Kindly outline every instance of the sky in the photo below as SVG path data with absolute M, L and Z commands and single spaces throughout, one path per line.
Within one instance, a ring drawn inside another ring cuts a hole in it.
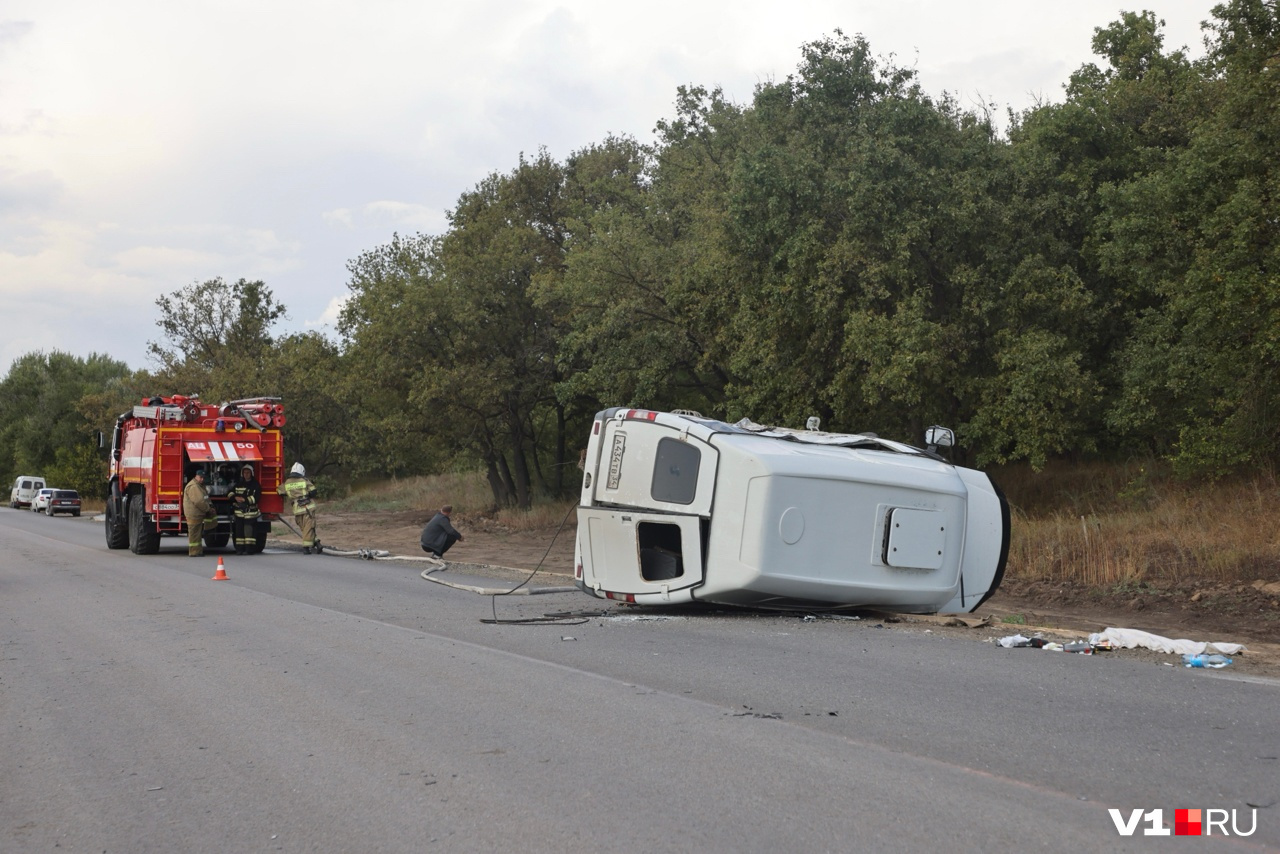
M 289 312 L 277 333 L 317 330 L 338 340 L 334 321 L 347 292 L 347 262 L 403 233 L 443 233 L 456 200 L 491 173 L 506 173 L 542 147 L 558 160 L 616 133 L 650 142 L 656 122 L 671 117 L 680 85 L 720 87 L 731 101 L 748 105 L 757 84 L 783 80 L 797 70 L 803 45 L 840 31 L 866 38 L 873 53 L 915 70 L 926 94 L 952 93 L 965 108 L 995 103 L 998 114 L 1063 100 L 1069 74 L 1090 61 L 1093 30 L 1119 19 L 1121 11 L 1149 9 L 1164 21 L 1165 49 L 1204 55 L 1202 23 L 1218 0 L 1148 0 L 1144 3 L 1025 0 L 793 0 L 789 3 L 652 0 L 631 6 L 588 0 L 360 0 L 255 0 L 5 0 L 0 6 L 0 379 L 24 353 L 59 351 L 82 357 L 97 353 L 149 370 L 147 343 L 162 340 L 156 299 L 210 278 L 263 280 Z

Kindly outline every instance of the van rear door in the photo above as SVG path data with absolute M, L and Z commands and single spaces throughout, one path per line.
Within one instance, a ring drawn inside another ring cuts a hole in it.
M 664 598 L 671 592 L 697 586 L 703 579 L 701 521 L 698 517 L 611 509 L 597 507 L 578 509 L 579 537 L 583 570 L 582 585 L 595 591 L 639 596 L 654 594 Z
M 640 417 L 629 419 L 612 418 L 605 421 L 598 470 L 593 481 L 592 503 L 705 517 L 709 517 L 713 501 L 718 452 L 708 443 L 689 435 L 686 422 L 681 420 L 671 425 Z
M 600 447 L 591 451 L 597 461 L 586 498 L 579 509 L 579 535 L 584 585 L 595 590 L 641 596 L 649 593 L 665 599 L 671 592 L 698 586 L 704 578 L 704 529 L 712 507 L 719 452 L 707 442 L 689 434 L 689 422 L 673 416 L 639 410 L 623 410 L 605 420 L 599 437 Z

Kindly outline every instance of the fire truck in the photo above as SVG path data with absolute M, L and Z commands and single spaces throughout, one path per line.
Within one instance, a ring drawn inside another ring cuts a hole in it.
M 218 518 L 217 526 L 205 534 L 205 545 L 212 549 L 224 548 L 230 542 L 233 513 L 229 493 L 245 464 L 252 466 L 262 491 L 253 551 L 262 551 L 273 520 L 279 519 L 284 499 L 275 492 L 284 477 L 282 429 L 285 423 L 284 408 L 278 398 L 257 397 L 214 405 L 202 403 L 198 395 L 149 398 L 118 417 L 113 433 L 105 527 L 106 544 L 111 549 L 128 549 L 137 554 L 156 554 L 163 537 L 188 536 L 182 506 L 183 487 L 202 469 Z

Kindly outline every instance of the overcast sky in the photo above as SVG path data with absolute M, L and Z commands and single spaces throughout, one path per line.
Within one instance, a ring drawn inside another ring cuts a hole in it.
M 3 0 L 0 17 L 0 378 L 19 355 L 35 351 L 106 355 L 147 369 L 146 342 L 158 339 L 156 298 L 210 277 L 263 279 L 290 313 L 278 331 L 319 329 L 337 338 L 331 322 L 346 291 L 347 261 L 401 233 L 441 233 L 459 196 L 491 172 L 507 172 L 542 146 L 557 160 L 614 132 L 650 142 L 656 121 L 671 116 L 677 86 L 720 86 L 734 102 L 748 103 L 758 82 L 783 79 L 797 69 L 801 45 L 835 32 L 864 35 L 874 53 L 916 69 L 925 92 L 1020 109 L 1039 101 L 1061 102 L 1068 75 L 1090 60 L 1092 31 L 1117 19 L 1121 9 L 1151 9 L 1165 21 L 1165 46 L 1203 55 L 1201 24 L 1215 0 L 1151 0 L 1144 4 L 986 0 L 865 0 L 713 3 L 685 0 L 616 5 L 590 0 L 440 2 L 436 0 L 145 2 L 138 0 Z

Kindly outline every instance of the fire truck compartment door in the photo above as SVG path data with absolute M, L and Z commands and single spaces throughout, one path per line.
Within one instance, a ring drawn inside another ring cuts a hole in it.
M 261 452 L 255 443 L 240 441 L 189 441 L 185 443 L 185 452 L 190 460 L 199 462 L 206 461 L 218 462 L 259 461 L 263 459 Z
M 578 511 L 580 539 L 583 548 L 584 582 L 590 586 L 617 593 L 645 594 L 672 591 L 697 585 L 703 580 L 700 522 L 697 516 L 680 516 L 580 507 Z

